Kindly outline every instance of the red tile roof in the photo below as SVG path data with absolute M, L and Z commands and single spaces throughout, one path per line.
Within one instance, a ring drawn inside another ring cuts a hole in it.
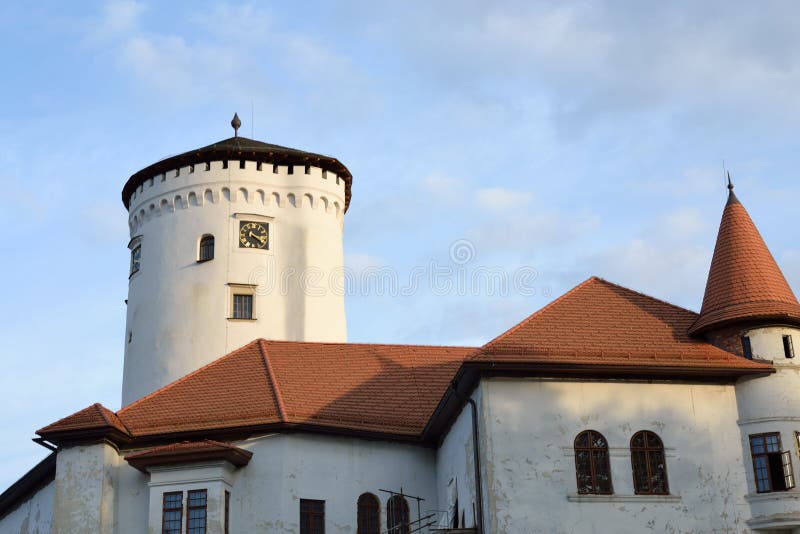
M 61 419 L 37 431 L 41 435 L 48 435 L 78 431 L 84 431 L 95 430 L 101 432 L 108 430 L 111 431 L 116 431 L 122 434 L 129 434 L 124 425 L 115 413 L 98 403 L 94 404 L 71 415 Z
M 705 342 L 690 338 L 688 328 L 698 318 L 695 313 L 598 278 L 592 277 L 487 344 L 468 359 L 468 363 L 490 362 L 494 363 L 563 364 L 609 369 L 615 366 L 636 366 L 644 371 L 649 368 L 707 369 L 752 371 L 772 369 L 771 365 L 744 359 Z
M 123 408 L 118 414 L 134 437 L 237 427 L 268 425 L 302 425 L 410 436 L 418 436 L 462 361 L 475 348 L 363 344 L 295 342 L 257 340 L 185 377 Z
M 144 471 L 148 466 L 176 464 L 217 459 L 223 459 L 238 467 L 248 465 L 253 453 L 228 443 L 205 439 L 198 441 L 184 441 L 153 448 L 127 455 L 125 459 L 136 468 Z
M 700 315 L 696 322 L 691 326 L 690 333 L 695 334 L 734 322 L 761 320 L 771 320 L 793 324 L 800 324 L 800 305 L 752 220 L 731 189 L 726 207 L 723 212 Z

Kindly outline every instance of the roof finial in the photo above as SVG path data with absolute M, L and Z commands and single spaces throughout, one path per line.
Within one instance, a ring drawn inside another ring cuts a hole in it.
M 234 128 L 235 132 L 235 137 L 238 137 L 238 129 L 239 129 L 241 125 L 241 121 L 238 116 L 238 113 L 235 113 L 233 118 L 231 121 L 231 126 Z
M 728 183 L 727 188 L 732 192 L 734 188 L 734 186 L 731 179 L 730 173 L 731 172 L 727 171 L 727 179 Z

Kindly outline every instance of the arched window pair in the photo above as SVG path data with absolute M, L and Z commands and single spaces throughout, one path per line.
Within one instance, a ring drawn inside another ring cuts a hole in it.
M 578 494 L 613 494 L 611 478 L 608 444 L 603 435 L 596 431 L 589 430 L 579 433 L 575 440 L 574 447 Z M 631 438 L 630 447 L 634 487 L 635 494 L 664 495 L 669 493 L 667 479 L 666 466 L 663 442 L 655 433 L 648 431 L 639 431 Z
M 357 534 L 380 534 L 380 501 L 376 496 L 370 493 L 363 493 L 358 500 Z M 386 518 L 388 534 L 410 534 L 410 519 L 408 502 L 400 495 L 393 495 L 387 502 Z

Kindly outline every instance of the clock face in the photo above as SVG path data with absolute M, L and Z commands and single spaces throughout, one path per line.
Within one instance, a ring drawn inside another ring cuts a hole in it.
M 239 248 L 268 249 L 269 238 L 268 231 L 268 224 L 264 223 L 248 221 L 240 221 L 239 244 Z

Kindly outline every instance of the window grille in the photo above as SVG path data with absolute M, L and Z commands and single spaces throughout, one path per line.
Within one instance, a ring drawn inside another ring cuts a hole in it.
M 208 261 L 214 258 L 214 250 L 215 240 L 214 236 L 210 235 L 204 235 L 200 241 L 198 261 L 202 262 L 204 261 Z
M 387 534 L 410 534 L 410 519 L 409 508 L 407 500 L 400 495 L 393 495 L 387 502 Z
M 370 493 L 364 493 L 359 497 L 357 505 L 357 534 L 380 534 L 380 522 L 379 518 L 380 512 L 380 503 L 377 497 Z
M 607 442 L 603 435 L 593 430 L 582 431 L 575 439 L 574 447 L 578 494 L 613 494 L 610 469 L 608 446 Z
M 630 445 L 634 486 L 635 494 L 660 495 L 665 495 L 669 494 L 664 446 L 662 441 L 655 433 L 648 431 L 639 431 L 632 437 Z
M 188 492 L 187 515 L 187 534 L 206 534 L 207 508 L 207 490 L 201 489 L 199 490 L 191 490 Z
M 325 501 L 320 500 L 300 499 L 300 534 L 324 534 L 325 530 Z
M 238 294 L 234 294 L 233 299 L 233 319 L 253 319 L 253 308 L 252 304 L 253 300 L 253 295 Z
M 163 493 L 162 524 L 162 534 L 182 534 L 182 492 Z

